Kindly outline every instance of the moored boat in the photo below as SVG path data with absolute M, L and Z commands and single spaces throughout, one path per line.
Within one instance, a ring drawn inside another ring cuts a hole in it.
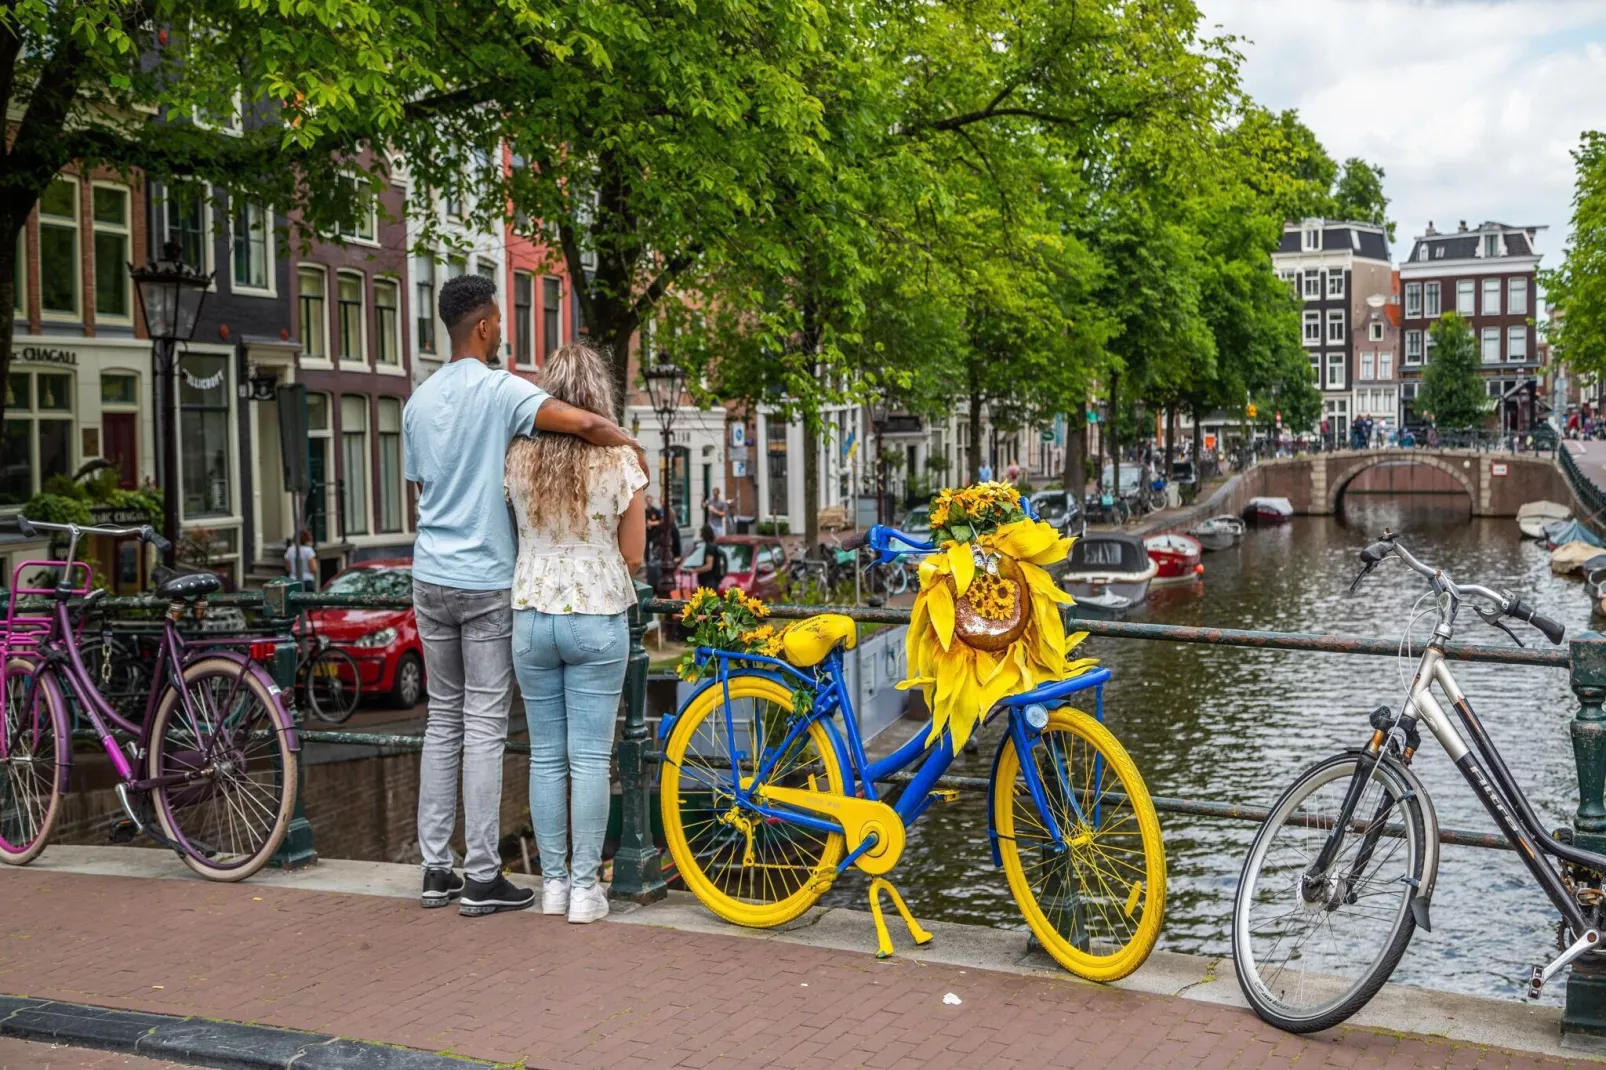
M 1146 552 L 1157 568 L 1153 584 L 1175 584 L 1195 581 L 1204 572 L 1200 559 L 1203 551 L 1200 542 L 1191 536 L 1174 532 L 1164 532 L 1145 537 L 1143 541 Z
M 1106 591 L 1102 594 L 1078 596 L 1075 606 L 1067 607 L 1072 618 L 1121 620 L 1134 603 L 1129 598 Z
M 1525 537 L 1538 539 L 1544 537 L 1546 527 L 1552 523 L 1571 519 L 1571 512 L 1566 506 L 1550 501 L 1540 500 L 1525 504 L 1519 508 L 1516 519 L 1521 534 Z
M 1576 519 L 1562 521 L 1553 521 L 1545 527 L 1544 532 L 1547 548 L 1555 550 L 1573 543 L 1581 542 L 1597 548 L 1606 547 L 1606 542 Z
M 1127 600 L 1129 604 L 1142 603 L 1157 572 L 1157 566 L 1149 556 L 1142 540 L 1133 535 L 1115 532 L 1090 532 L 1073 545 L 1069 558 L 1067 571 L 1060 578 L 1061 587 L 1080 602 L 1086 598 L 1096 605 L 1110 595 Z
M 1230 514 L 1222 514 L 1201 522 L 1189 531 L 1189 535 L 1197 539 L 1203 549 L 1209 551 L 1219 551 L 1229 549 L 1241 541 L 1246 527 L 1245 523 L 1240 517 Z
M 1554 573 L 1561 574 L 1584 572 L 1597 567 L 1606 566 L 1606 559 L 1597 562 L 1597 558 L 1606 558 L 1600 546 L 1582 541 L 1574 541 L 1563 544 L 1551 553 L 1551 566 Z
M 1243 511 L 1242 516 L 1247 523 L 1264 524 L 1274 524 L 1287 522 L 1292 518 L 1294 510 L 1291 503 L 1287 498 L 1275 497 L 1255 497 L 1250 499 Z

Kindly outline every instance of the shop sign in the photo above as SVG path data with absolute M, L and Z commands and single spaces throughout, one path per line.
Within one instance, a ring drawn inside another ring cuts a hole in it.
M 121 509 L 108 505 L 90 506 L 90 514 L 93 523 L 99 525 L 111 525 L 128 526 L 143 525 L 149 522 L 149 515 L 142 510 Z
M 75 350 L 41 346 L 25 346 L 19 352 L 16 359 L 21 363 L 42 363 L 75 366 L 78 362 L 78 355 Z
M 1495 463 L 1491 465 L 1491 475 L 1503 477 L 1507 475 L 1507 465 L 1503 463 Z

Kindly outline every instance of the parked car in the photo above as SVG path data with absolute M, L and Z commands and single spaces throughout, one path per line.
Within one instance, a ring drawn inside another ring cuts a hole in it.
M 401 709 L 416 706 L 425 694 L 423 651 L 412 607 L 403 609 L 316 609 L 308 612 L 317 631 L 350 656 L 358 667 L 362 695 L 383 694 L 391 705 Z M 380 596 L 410 601 L 412 597 L 412 573 L 410 560 L 391 559 L 363 562 L 350 567 L 335 576 L 321 593 L 329 594 Z
M 1062 490 L 1049 489 L 1037 492 L 1029 497 L 1041 519 L 1055 527 L 1062 535 L 1081 535 L 1086 529 L 1086 520 L 1082 504 Z
M 904 533 L 924 541 L 929 541 L 931 534 L 930 514 L 928 505 L 920 505 L 911 509 L 896 527 Z
M 1118 493 L 1114 487 L 1114 465 L 1107 465 L 1103 468 L 1101 487 L 1105 494 L 1116 494 L 1125 504 L 1130 515 L 1141 515 L 1146 509 L 1148 490 L 1144 485 L 1144 468 L 1141 463 L 1134 461 L 1124 461 L 1120 467 L 1120 485 Z
M 781 593 L 780 570 L 787 560 L 780 539 L 770 536 L 740 535 L 717 536 L 715 542 L 725 559 L 725 575 L 719 586 L 722 591 L 734 586 L 740 588 L 745 594 L 767 601 L 778 601 Z M 705 547 L 700 544 L 690 552 L 681 563 L 676 586 L 682 589 L 691 589 L 697 586 L 696 570 L 703 566 Z

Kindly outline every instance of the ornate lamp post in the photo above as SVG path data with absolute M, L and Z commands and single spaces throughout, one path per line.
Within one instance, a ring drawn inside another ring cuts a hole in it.
M 660 526 L 658 590 L 661 595 L 672 589 L 674 584 L 671 522 L 679 524 L 680 518 L 672 516 L 671 497 L 671 432 L 680 401 L 685 376 L 680 368 L 670 363 L 657 363 L 643 370 L 643 375 L 662 437 L 660 463 L 663 521 Z
M 175 242 L 166 242 L 159 257 L 140 268 L 130 267 L 148 332 L 152 342 L 156 392 L 159 400 L 163 499 L 163 533 L 169 545 L 164 551 L 164 565 L 174 566 L 179 535 L 177 391 L 174 377 L 177 369 L 176 343 L 192 340 L 212 274 L 189 268 L 181 260 L 181 246 Z

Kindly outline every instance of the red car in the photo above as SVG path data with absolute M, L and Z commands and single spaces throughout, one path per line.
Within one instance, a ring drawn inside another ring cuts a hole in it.
M 769 536 L 728 535 L 716 537 L 715 542 L 725 559 L 725 575 L 719 586 L 721 591 L 735 586 L 747 595 L 767 601 L 778 601 L 781 593 L 780 570 L 786 563 L 785 551 L 780 540 Z M 694 572 L 704 564 L 704 547 L 700 544 L 686 556 L 677 575 L 677 587 L 688 590 L 698 587 L 698 577 Z
M 391 705 L 402 709 L 417 705 L 425 697 L 423 651 L 412 607 L 404 609 L 319 609 L 308 612 L 318 634 L 329 636 L 332 645 L 347 653 L 358 666 L 361 697 L 384 694 Z M 322 593 L 379 596 L 411 602 L 412 595 L 411 560 L 398 559 L 368 561 L 356 564 L 336 575 Z

